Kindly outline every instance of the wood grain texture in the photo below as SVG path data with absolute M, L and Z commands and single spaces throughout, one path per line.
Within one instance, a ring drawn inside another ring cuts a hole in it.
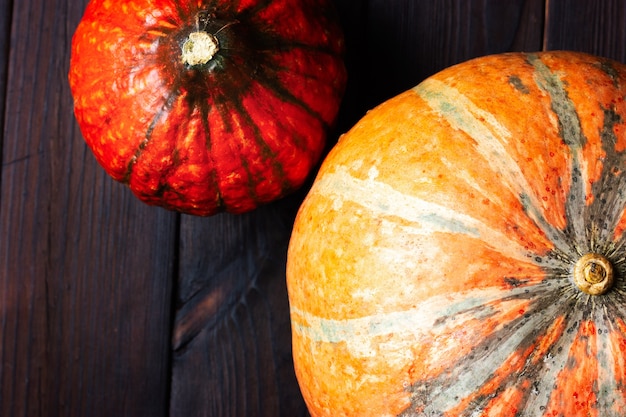
M 4 132 L 4 117 L 5 113 L 4 109 L 5 101 L 4 99 L 6 91 L 6 76 L 7 72 L 10 48 L 9 42 L 11 29 L 10 21 L 11 21 L 13 2 L 12 0 L 0 0 L 0 132 Z M 1 137 L 0 139 L 0 159 L 2 154 Z
M 0 195 L 0 416 L 158 416 L 167 414 L 169 362 L 169 338 L 171 287 L 175 251 L 176 215 L 142 206 L 124 187 L 112 182 L 97 165 L 84 143 L 74 121 L 67 79 L 70 38 L 86 2 L 25 0 L 15 3 L 11 26 L 11 50 L 8 68 Z
M 244 216 L 223 215 L 206 219 L 181 216 L 143 205 L 124 187 L 111 181 L 96 163 L 75 125 L 66 78 L 70 39 L 87 1 L 53 0 L 0 0 L 0 127 L 2 132 L 0 182 L 0 416 L 185 416 L 298 416 L 307 414 L 292 371 L 288 306 L 284 284 L 284 259 L 293 216 L 308 187 L 291 197 Z M 506 51 L 569 48 L 604 54 L 625 61 L 624 8 L 618 0 L 579 3 L 573 0 L 550 0 L 544 26 L 545 0 L 429 0 L 336 0 L 346 36 L 349 83 L 338 122 L 329 140 L 328 148 L 370 108 L 448 66 L 475 56 Z
M 622 0 L 605 0 L 587 1 L 565 0 L 547 0 L 547 16 L 544 45 L 546 50 L 566 49 L 587 52 L 617 60 L 621 62 L 626 62 L 626 8 Z
M 183 217 L 181 221 L 180 266 L 179 272 L 176 321 L 173 336 L 174 355 L 172 381 L 171 416 L 292 416 L 307 415 L 295 378 L 291 358 L 290 329 L 284 271 L 287 244 L 297 200 L 293 197 L 244 215 L 220 215 L 210 218 Z

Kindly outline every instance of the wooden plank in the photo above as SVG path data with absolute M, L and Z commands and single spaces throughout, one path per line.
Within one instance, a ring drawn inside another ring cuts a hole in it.
M 366 95 L 361 101 L 364 107 L 369 108 L 384 100 L 416 85 L 425 78 L 449 66 L 478 56 L 509 51 L 541 49 L 544 0 L 451 0 L 429 1 L 399 0 L 369 0 L 368 29 L 362 44 L 361 62 L 356 66 L 364 72 Z
M 293 216 L 300 197 L 288 199 L 259 209 L 251 213 L 237 216 L 226 214 L 205 218 L 183 216 L 181 230 L 181 255 L 179 279 L 178 307 L 173 343 L 175 349 L 173 367 L 171 416 L 275 416 L 296 417 L 308 414 L 296 383 L 291 356 L 290 326 L 285 281 L 286 252 Z
M 0 132 L 4 132 L 5 99 L 7 66 L 10 46 L 9 41 L 10 37 L 12 9 L 13 5 L 13 0 L 0 0 Z M 0 143 L 0 157 L 1 155 L 1 141 Z
M 53 0 L 23 0 L 15 3 L 11 29 L 11 53 L 8 68 L 5 127 L 3 131 L 0 200 L 0 416 L 167 416 L 169 378 L 169 339 L 171 288 L 177 215 L 143 205 L 122 186 L 111 181 L 98 166 L 83 141 L 75 123 L 67 80 L 70 38 L 87 1 Z
M 597 0 L 593 1 L 561 0 L 547 0 L 547 17 L 544 44 L 545 49 L 550 50 L 565 49 L 586 52 L 614 59 L 626 63 L 626 9 L 622 0 Z

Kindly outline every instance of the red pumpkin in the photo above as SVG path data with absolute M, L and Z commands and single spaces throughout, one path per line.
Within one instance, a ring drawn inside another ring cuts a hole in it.
M 195 0 L 91 0 L 73 38 L 69 80 L 75 103 L 75 114 L 85 139 L 99 162 L 113 178 L 127 184 L 138 197 L 147 203 L 198 215 L 210 215 L 223 210 L 240 213 L 281 197 L 301 186 L 323 151 L 326 133 L 336 116 L 346 79 L 342 58 L 345 43 L 329 0 Z
M 626 417 L 626 103 L 626 65 L 577 52 L 507 53 L 480 58 L 449 68 L 372 110 L 340 139 L 325 161 L 297 217 L 288 254 L 287 274 L 293 332 L 293 351 L 298 381 L 313 416 L 441 416 L 452 417 L 505 416 Z

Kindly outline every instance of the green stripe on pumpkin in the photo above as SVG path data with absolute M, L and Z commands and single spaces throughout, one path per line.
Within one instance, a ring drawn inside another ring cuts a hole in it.
M 560 252 L 566 252 L 569 248 L 566 244 L 562 232 L 547 222 L 543 216 L 540 208 L 542 204 L 538 196 L 536 196 L 517 162 L 509 153 L 506 146 L 513 139 L 510 132 L 491 114 L 479 107 L 458 90 L 438 80 L 430 78 L 424 81 L 412 89 L 416 93 L 454 129 L 462 131 L 471 137 L 476 143 L 475 150 L 479 152 L 484 159 L 484 163 L 490 167 L 494 174 L 500 174 L 502 179 L 502 186 L 518 197 L 527 214 L 551 239 Z

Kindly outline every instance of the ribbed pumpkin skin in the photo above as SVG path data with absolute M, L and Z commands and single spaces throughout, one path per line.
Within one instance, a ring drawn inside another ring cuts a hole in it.
M 622 417 L 626 415 L 626 304 L 625 292 L 626 164 L 626 67 L 616 62 L 567 51 L 529 54 L 513 53 L 479 58 L 449 68 L 374 109 L 345 134 L 329 154 L 297 216 L 288 255 L 287 274 L 293 333 L 293 352 L 298 380 L 312 416 L 444 416 L 448 417 L 509 416 Z M 574 265 L 586 252 L 604 255 L 615 268 L 615 285 L 604 295 L 589 295 L 580 291 L 572 280 Z
M 342 57 L 344 46 L 343 37 L 331 3 L 326 0 L 179 0 L 91 0 L 73 38 L 69 80 L 75 103 L 75 113 L 85 139 L 98 161 L 114 179 L 126 183 L 139 198 L 147 203 L 195 215 L 210 215 L 224 210 L 236 213 L 252 210 L 260 204 L 275 200 L 300 187 L 321 155 L 329 126 L 334 122 L 346 81 Z M 188 35 L 196 30 L 213 34 L 219 43 L 219 50 L 208 63 L 183 63 L 182 48 Z

